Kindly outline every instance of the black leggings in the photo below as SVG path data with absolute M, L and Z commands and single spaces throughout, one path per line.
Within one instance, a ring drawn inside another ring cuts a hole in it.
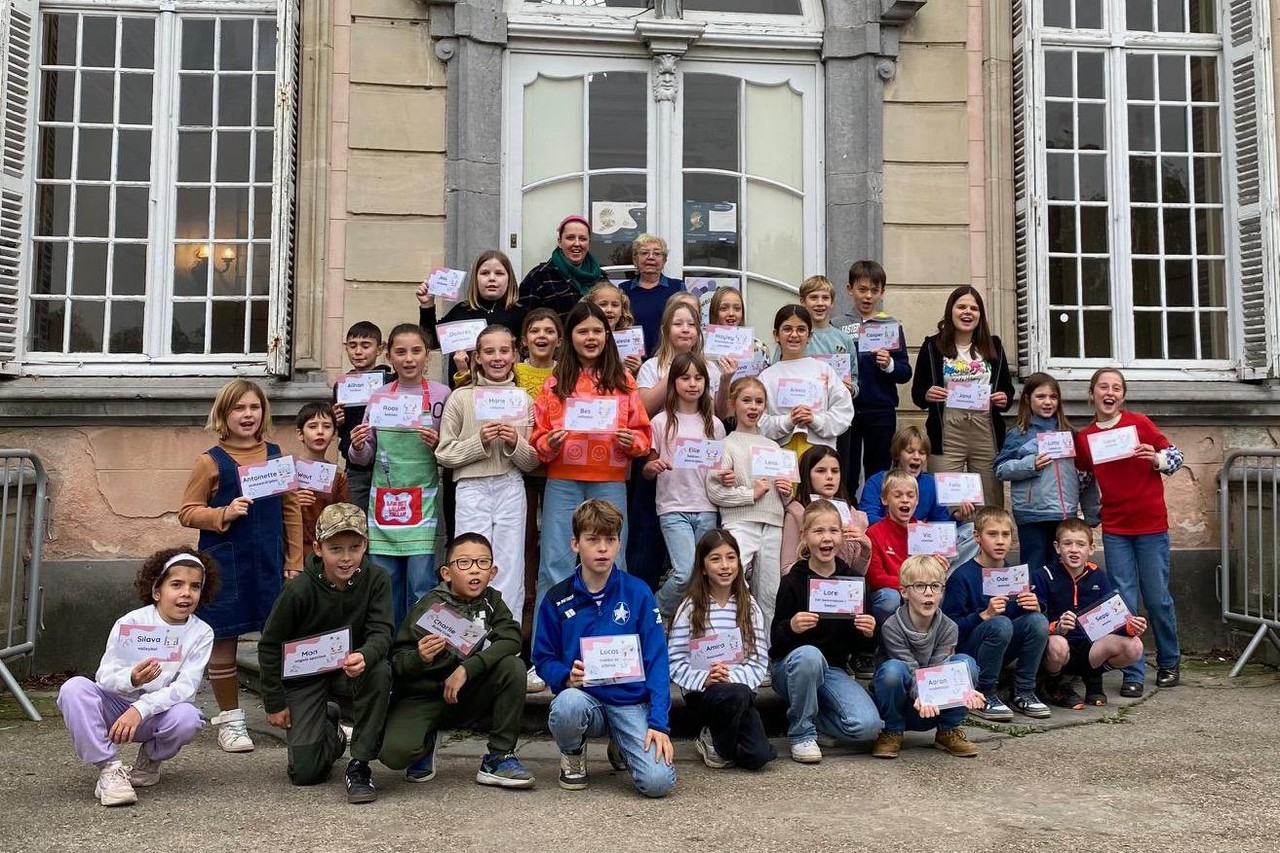
M 767 737 L 759 711 L 754 707 L 754 692 L 745 685 L 736 683 L 721 683 L 708 686 L 703 692 L 690 692 L 685 695 L 686 706 L 701 726 L 709 728 L 717 754 L 745 769 L 759 770 L 776 757 L 776 751 Z

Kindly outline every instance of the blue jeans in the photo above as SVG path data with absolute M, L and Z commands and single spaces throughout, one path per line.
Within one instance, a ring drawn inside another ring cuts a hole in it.
M 1170 547 L 1167 533 L 1130 536 L 1104 533 L 1102 537 L 1106 561 L 1106 572 L 1131 613 L 1138 614 L 1140 605 L 1145 608 L 1155 640 L 1157 666 L 1161 668 L 1176 667 L 1181 659 L 1174 602 L 1168 588 L 1170 568 Z M 1142 683 L 1145 679 L 1145 659 L 1123 669 L 1123 681 Z
M 890 659 L 879 665 L 872 680 L 872 693 L 886 732 L 899 734 L 908 731 L 927 731 L 937 728 L 944 731 L 960 727 L 969 712 L 962 706 L 942 710 L 937 717 L 926 719 L 921 717 L 914 707 L 915 681 L 911 668 L 901 660 Z M 978 666 L 972 657 L 957 653 L 947 659 L 947 663 L 962 662 L 968 665 L 971 680 L 976 684 L 978 675 Z
M 1055 555 L 1056 530 L 1060 522 L 1054 521 L 1021 523 L 1017 525 L 1020 561 L 1028 566 L 1030 571 L 1045 566 Z
M 869 602 L 870 612 L 876 620 L 877 626 L 882 626 L 886 620 L 892 616 L 902 605 L 902 598 L 899 590 L 887 588 L 882 588 L 871 593 Z
M 717 513 L 712 512 L 672 512 L 659 515 L 658 520 L 671 564 L 671 572 L 657 593 L 657 601 L 664 616 L 672 616 L 677 608 L 694 569 L 693 564 L 696 545 L 703 535 L 716 527 Z
M 1048 621 L 1042 612 L 1024 613 L 1012 620 L 1002 614 L 978 625 L 958 645 L 958 651 L 975 659 L 980 671 L 975 687 L 978 691 L 991 696 L 995 691 L 1001 670 L 1005 665 L 1016 661 L 1015 678 L 1015 689 L 1017 693 L 1034 692 L 1037 674 L 1048 639 Z
M 561 753 L 578 754 L 585 748 L 587 738 L 609 736 L 625 756 L 636 790 L 646 797 L 661 798 L 674 788 L 676 778 L 674 765 L 655 760 L 657 747 L 647 750 L 644 745 L 648 729 L 648 704 L 617 706 L 607 705 L 582 689 L 568 688 L 556 695 L 550 706 L 548 725 Z
M 372 554 L 371 559 L 374 564 L 384 569 L 390 577 L 393 614 L 395 622 L 394 629 L 397 630 L 414 604 L 439 583 L 439 578 L 435 569 L 434 555 L 397 556 L 378 554 Z
M 615 561 L 616 567 L 625 571 L 625 560 L 627 533 L 626 483 L 621 481 L 611 482 L 590 482 L 548 478 L 543 498 L 541 521 L 541 543 L 535 614 L 550 587 L 572 576 L 578 560 L 571 546 L 573 513 L 580 504 L 591 498 L 601 499 L 611 504 L 621 512 L 624 520 L 619 551 Z
M 820 651 L 815 646 L 801 646 L 772 664 L 772 688 L 787 702 L 788 740 L 791 745 L 815 739 L 819 731 L 843 741 L 868 741 L 876 738 L 882 727 L 880 716 L 873 701 L 864 689 L 843 669 L 830 666 Z

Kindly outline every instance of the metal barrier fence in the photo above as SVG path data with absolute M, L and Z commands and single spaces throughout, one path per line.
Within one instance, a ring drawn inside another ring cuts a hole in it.
M 1280 538 L 1280 450 L 1250 449 L 1229 453 L 1219 473 L 1218 483 L 1221 535 L 1220 596 L 1222 619 L 1257 627 L 1256 631 L 1232 671 L 1230 676 L 1236 676 L 1266 638 L 1280 651 Z
M 46 530 L 47 476 L 39 458 L 29 450 L 0 450 L 0 620 L 0 680 L 14 695 L 31 720 L 39 721 L 41 717 L 4 662 L 33 652 L 40 624 L 42 590 L 40 583 L 41 552 Z

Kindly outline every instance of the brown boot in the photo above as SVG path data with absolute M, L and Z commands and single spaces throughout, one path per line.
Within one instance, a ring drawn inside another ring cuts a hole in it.
M 962 729 L 957 728 L 944 730 L 938 729 L 935 738 L 935 747 L 946 751 L 953 756 L 962 757 L 975 757 L 978 753 L 978 747 L 968 740 Z
M 893 759 L 899 756 L 904 736 L 902 733 L 882 731 L 878 736 L 871 752 L 872 757 L 886 759 Z

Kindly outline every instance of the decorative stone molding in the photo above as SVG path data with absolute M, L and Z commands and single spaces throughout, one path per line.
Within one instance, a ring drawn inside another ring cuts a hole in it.
M 676 71 L 678 57 L 672 54 L 658 54 L 653 57 L 654 78 L 653 83 L 653 99 L 658 102 L 667 101 L 672 102 L 676 101 L 678 93 L 678 79 Z
M 642 18 L 635 21 L 635 32 L 649 48 L 651 55 L 668 54 L 675 56 L 683 55 L 702 35 L 706 28 L 706 23 L 666 18 Z

